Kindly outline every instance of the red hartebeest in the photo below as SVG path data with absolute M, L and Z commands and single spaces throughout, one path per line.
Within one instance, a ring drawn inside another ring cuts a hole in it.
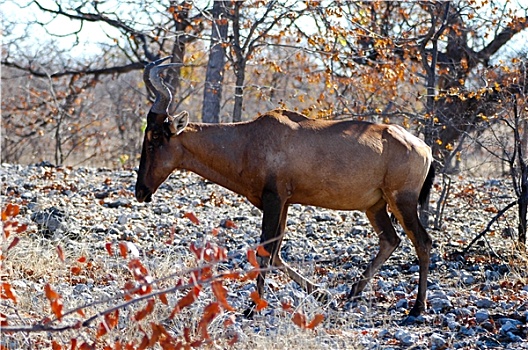
M 432 240 L 420 222 L 417 213 L 417 203 L 427 198 L 434 178 L 431 150 L 425 143 L 399 126 L 350 121 L 312 120 L 296 112 L 279 109 L 268 112 L 249 122 L 222 124 L 189 123 L 188 112 L 182 112 L 175 115 L 170 111 L 171 91 L 160 76 L 160 72 L 171 65 L 159 65 L 161 60 L 147 65 L 144 75 L 145 82 L 157 96 L 156 100 L 148 114 L 141 158 L 136 186 L 136 200 L 149 202 L 154 192 L 175 169 L 186 169 L 246 197 L 254 205 L 263 211 L 261 242 L 270 254 L 268 258 L 259 258 L 263 268 L 270 264 L 284 271 L 305 290 L 310 294 L 314 289 L 314 285 L 282 261 L 279 252 L 285 229 L 288 205 L 296 203 L 340 210 L 363 210 L 379 236 L 380 249 L 360 280 L 353 285 L 350 296 L 359 294 L 376 271 L 389 257 L 400 242 L 387 211 L 388 205 L 415 247 L 420 267 L 418 294 L 410 315 L 417 316 L 424 310 Z M 264 271 L 257 279 L 257 290 L 262 295 L 264 287 Z

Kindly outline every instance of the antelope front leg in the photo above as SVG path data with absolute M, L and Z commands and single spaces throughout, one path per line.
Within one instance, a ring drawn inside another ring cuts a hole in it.
M 286 217 L 287 207 L 278 194 L 272 191 L 264 191 L 262 197 L 263 215 L 261 241 L 260 241 L 264 248 L 270 255 L 266 257 L 260 256 L 257 257 L 262 270 L 257 277 L 257 290 L 260 296 L 262 297 L 264 293 L 264 283 L 266 271 L 265 270 L 269 265 L 270 259 L 275 262 L 282 241 L 283 233 L 282 226 L 283 228 L 282 220 L 283 216 Z

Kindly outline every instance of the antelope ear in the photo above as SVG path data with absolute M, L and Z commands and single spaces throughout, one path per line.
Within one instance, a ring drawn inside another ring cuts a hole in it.
M 183 111 L 178 114 L 174 116 L 169 115 L 165 120 L 164 122 L 168 127 L 171 133 L 171 135 L 177 135 L 181 133 L 189 123 L 189 115 L 187 111 Z

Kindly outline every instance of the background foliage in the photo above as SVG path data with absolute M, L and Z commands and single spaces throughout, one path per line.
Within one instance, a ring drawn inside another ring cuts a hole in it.
M 450 170 L 458 168 L 462 159 L 471 152 L 482 152 L 481 141 L 493 128 L 490 149 L 496 154 L 514 147 L 505 133 L 497 144 L 495 131 L 509 124 L 502 120 L 512 117 L 514 99 L 521 115 L 520 136 L 524 138 L 527 46 L 527 5 L 520 1 L 453 1 L 397 2 L 375 1 L 364 2 L 342 1 L 155 1 L 92 2 L 50 1 L 7 2 L 2 50 L 2 160 L 9 162 L 31 163 L 46 160 L 56 164 L 137 165 L 143 120 L 149 105 L 149 97 L 141 80 L 141 70 L 144 64 L 157 58 L 173 54 L 173 62 L 183 62 L 185 66 L 173 70 L 167 80 L 176 88 L 175 101 L 180 109 L 188 109 L 194 119 L 212 122 L 246 120 L 275 107 L 298 109 L 314 118 L 350 118 L 399 123 L 421 134 L 434 148 L 437 159 Z

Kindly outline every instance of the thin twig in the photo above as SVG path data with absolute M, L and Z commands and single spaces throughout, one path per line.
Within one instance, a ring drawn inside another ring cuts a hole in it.
M 485 229 L 476 236 L 462 252 L 461 255 L 463 255 L 467 254 L 472 245 L 480 239 L 487 233 L 490 231 L 492 225 L 508 210 L 518 203 L 517 199 L 507 205 L 496 214 L 488 224 Z

